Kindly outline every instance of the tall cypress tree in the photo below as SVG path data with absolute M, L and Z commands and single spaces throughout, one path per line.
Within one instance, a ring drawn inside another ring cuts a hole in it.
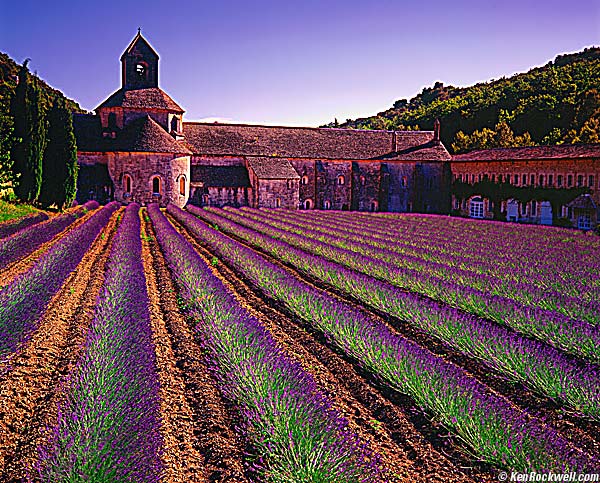
M 75 196 L 78 170 L 76 145 L 71 114 L 62 98 L 57 98 L 48 114 L 48 141 L 43 159 L 42 184 L 39 200 L 42 206 L 46 208 L 54 204 L 61 210 L 72 203 Z
M 14 135 L 21 141 L 16 143 L 11 153 L 14 164 L 13 170 L 17 178 L 14 190 L 17 197 L 23 201 L 32 202 L 36 200 L 40 192 L 42 176 L 42 160 L 46 139 L 46 126 L 41 91 L 36 81 L 32 80 L 27 67 L 28 59 L 23 63 L 18 76 L 19 80 L 15 95 L 11 103 L 11 115 L 13 116 L 15 129 Z

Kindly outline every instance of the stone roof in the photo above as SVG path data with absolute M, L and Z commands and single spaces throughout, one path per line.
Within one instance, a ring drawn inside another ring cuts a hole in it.
M 571 208 L 585 210 L 591 210 L 593 211 L 598 209 L 597 205 L 589 194 L 582 194 L 570 202 L 565 205 Z
M 110 96 L 95 109 L 97 111 L 102 108 L 111 107 L 118 107 L 134 109 L 155 109 L 171 111 L 179 113 L 185 112 L 172 98 L 161 89 L 157 87 L 150 87 L 152 88 L 128 89 L 121 88 Z
M 250 182 L 247 169 L 243 166 L 218 166 L 196 165 L 191 167 L 191 181 L 194 183 L 203 182 L 205 187 L 250 187 Z
M 249 167 L 250 167 L 259 179 L 299 179 L 300 177 L 288 159 L 275 157 L 248 157 L 247 159 Z
M 183 122 L 186 141 L 194 153 L 208 155 L 236 155 L 251 156 L 326 159 L 378 159 L 384 157 L 400 160 L 449 160 L 450 156 L 442 144 L 433 143 L 433 132 L 425 131 L 375 131 L 343 129 L 267 126 L 253 125 Z
M 182 154 L 188 155 L 192 154 L 183 143 L 176 140 L 148 115 L 143 116 L 129 123 L 122 131 L 118 132 L 115 139 L 103 137 L 101 124 L 98 116 L 82 114 L 73 114 L 73 123 L 78 151 L 109 152 L 148 152 Z
M 510 148 L 497 148 L 473 151 L 466 153 L 452 156 L 452 161 L 502 161 L 525 160 L 550 159 L 598 158 L 600 158 L 600 144 L 576 144 L 564 145 L 553 146 L 537 146 Z

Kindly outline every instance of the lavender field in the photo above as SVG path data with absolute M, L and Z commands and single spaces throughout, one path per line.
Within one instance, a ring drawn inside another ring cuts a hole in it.
M 0 481 L 88 482 L 462 482 L 497 481 L 501 471 L 600 473 L 600 237 L 571 230 L 471 220 L 430 215 L 241 209 L 208 209 L 108 204 L 102 208 L 91 202 L 77 211 L 45 220 L 15 220 L 0 225 Z

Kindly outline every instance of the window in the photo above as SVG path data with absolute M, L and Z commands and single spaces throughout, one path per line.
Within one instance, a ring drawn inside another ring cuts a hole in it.
M 540 186 L 544 186 L 544 175 L 540 175 L 539 178 L 539 184 Z
M 403 187 L 407 187 L 408 183 L 408 179 L 407 176 L 402 176 L 401 181 L 401 186 Z
M 578 215 L 578 225 L 577 225 L 579 229 L 587 230 L 591 229 L 592 225 L 591 224 L 591 216 L 588 212 L 583 214 Z
M 209 204 L 209 196 L 208 194 L 204 194 L 202 197 L 202 200 L 203 206 L 208 206 Z
M 562 187 L 563 183 L 563 176 L 561 175 L 557 175 L 557 187 Z
M 303 185 L 307 185 L 308 183 L 308 175 L 307 177 L 306 175 L 301 178 L 301 184 Z
M 470 205 L 469 216 L 472 218 L 483 218 L 483 201 L 480 197 L 476 197 L 471 200 Z
M 532 201 L 531 204 L 531 215 L 534 216 L 536 215 L 537 202 L 536 201 Z
M 178 118 L 175 116 L 174 115 L 171 121 L 171 131 L 174 132 L 179 132 L 179 125 Z
M 140 80 L 145 80 L 147 75 L 147 66 L 143 63 L 138 63 L 135 68 L 136 70 L 136 75 L 139 81 Z
M 475 174 L 472 174 L 471 177 L 471 183 L 475 183 Z
M 483 174 L 480 173 L 478 176 L 478 181 L 481 182 L 483 178 Z
M 330 209 L 331 207 L 331 202 L 329 200 L 325 200 L 323 204 L 323 208 L 326 210 Z
M 492 200 L 488 200 L 488 212 L 492 212 L 493 210 L 493 202 Z
M 343 175 L 339 175 L 337 179 L 338 185 L 344 185 L 345 183 L 345 177 Z
M 554 179 L 552 174 L 551 174 L 549 175 L 548 176 L 548 186 L 552 187 L 554 183 Z
M 180 195 L 185 196 L 185 178 L 182 176 L 179 181 L 179 187 Z
M 584 176 L 582 175 L 578 175 L 577 178 L 577 187 L 582 187 L 583 185 Z
M 152 189 L 153 195 L 159 195 L 160 193 L 160 178 L 158 177 L 154 177 L 152 180 Z
M 588 182 L 588 186 L 591 188 L 595 187 L 594 186 L 594 177 L 593 175 L 589 175 Z
M 494 183 L 496 180 L 496 176 L 497 175 L 493 174 L 492 173 L 491 178 L 492 183 Z
M 455 201 L 455 209 L 458 210 L 460 209 L 460 201 L 461 200 L 457 199 Z
M 530 185 L 533 186 L 535 185 L 535 176 L 536 175 L 532 174 L 530 176 Z
M 279 208 L 281 207 L 281 200 L 280 198 L 276 198 L 276 207 Z
M 370 211 L 373 212 L 377 211 L 378 206 L 376 201 L 372 201 L 370 207 Z
M 527 176 L 528 175 L 524 174 L 522 176 L 522 184 L 524 187 L 527 183 Z
M 519 175 L 515 174 L 514 177 L 514 185 L 518 185 L 519 183 Z
M 129 175 L 125 175 L 123 179 L 124 189 L 126 195 L 130 195 L 132 190 L 132 180 L 130 176 Z
M 567 177 L 567 187 L 572 187 L 573 185 L 573 175 L 569 174 Z
M 307 210 L 312 208 L 312 203 L 311 199 L 306 199 L 304 202 L 304 209 L 308 209 Z

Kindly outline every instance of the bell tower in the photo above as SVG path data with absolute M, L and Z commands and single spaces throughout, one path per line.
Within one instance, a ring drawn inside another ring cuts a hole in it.
M 138 33 L 121 56 L 122 70 L 122 89 L 128 90 L 158 87 L 158 64 L 159 56 L 146 40 L 141 34 L 141 29 L 138 29 Z

